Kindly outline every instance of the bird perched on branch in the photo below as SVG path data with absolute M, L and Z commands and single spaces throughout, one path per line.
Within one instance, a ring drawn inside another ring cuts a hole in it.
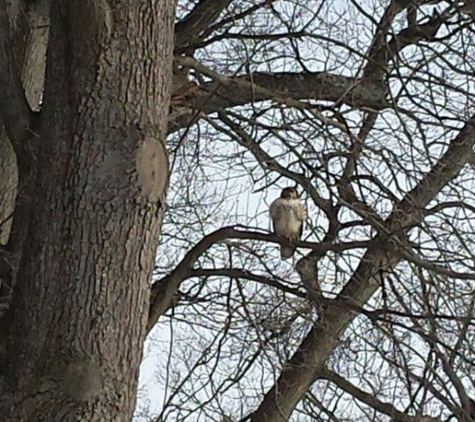
M 282 190 L 280 198 L 276 199 L 270 206 L 270 216 L 272 220 L 274 233 L 278 236 L 286 239 L 290 242 L 301 239 L 303 228 L 303 221 L 306 217 L 306 211 L 305 206 L 299 197 L 297 189 L 293 187 L 287 187 Z M 286 259 L 292 257 L 296 248 L 291 245 L 281 245 L 281 258 Z

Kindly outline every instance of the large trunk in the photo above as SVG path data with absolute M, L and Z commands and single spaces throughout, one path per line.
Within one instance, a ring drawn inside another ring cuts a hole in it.
M 25 189 L 31 210 L 12 303 L 4 322 L 7 332 L 7 347 L 3 357 L 0 415 L 12 421 L 129 421 L 134 408 L 138 372 L 148 313 L 149 285 L 159 234 L 168 177 L 167 163 L 164 145 L 171 70 L 174 6 L 172 1 L 64 1 L 53 1 L 43 110 L 31 141 L 32 162 L 37 170 Z M 16 215 L 28 215 L 22 210 L 16 210 Z

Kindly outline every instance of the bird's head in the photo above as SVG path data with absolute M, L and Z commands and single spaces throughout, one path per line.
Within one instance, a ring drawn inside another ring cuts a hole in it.
M 299 197 L 299 195 L 297 189 L 294 187 L 286 187 L 288 188 L 284 188 L 281 193 L 281 198 L 288 199 L 298 199 Z

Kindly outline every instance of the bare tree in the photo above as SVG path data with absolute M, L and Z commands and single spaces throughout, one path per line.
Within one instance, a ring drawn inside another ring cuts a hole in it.
M 414 422 L 438 421 L 453 415 L 467 421 L 471 414 L 474 268 L 473 219 L 474 71 L 473 12 L 471 3 L 424 0 L 397 0 L 366 2 L 202 0 L 178 3 L 171 64 L 173 2 L 38 2 L 2 4 L 0 81 L 5 100 L 0 106 L 5 133 L 0 142 L 12 144 L 15 155 L 3 160 L 2 193 L 17 190 L 11 232 L 1 254 L 0 276 L 7 309 L 2 321 L 0 414 L 11 420 L 130 420 L 135 401 L 136 379 L 146 330 L 171 320 L 169 358 L 160 369 L 167 399 L 155 420 L 280 421 L 293 420 L 392 420 Z M 282 263 L 275 250 L 281 240 L 267 230 L 265 206 L 287 185 L 299 185 L 308 204 L 306 238 L 297 244 L 297 260 Z M 170 190 L 153 285 L 149 286 L 169 176 L 163 144 L 167 124 L 170 168 Z M 0 221 L 11 221 L 7 205 Z M 18 185 L 16 189 L 15 160 L 18 164 Z
M 160 378 L 167 397 L 159 415 L 151 420 L 239 420 L 260 421 L 313 420 L 436 421 L 454 417 L 470 421 L 473 371 L 473 216 L 474 72 L 473 13 L 469 3 L 432 1 L 321 2 L 227 2 L 219 19 L 182 40 L 179 30 L 213 18 L 204 0 L 191 10 L 180 9 L 175 39 L 175 64 L 190 71 L 190 97 L 171 105 L 169 148 L 175 164 L 171 179 L 181 187 L 171 191 L 162 247 L 178 252 L 157 267 L 148 329 L 161 320 L 173 343 L 162 351 L 169 356 L 160 364 Z M 297 244 L 301 256 L 293 262 L 281 262 L 275 251 L 280 240 L 267 231 L 266 205 L 287 185 L 299 185 L 309 206 L 306 239 Z

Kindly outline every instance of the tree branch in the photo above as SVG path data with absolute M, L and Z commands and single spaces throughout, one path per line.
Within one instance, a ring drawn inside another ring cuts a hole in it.
M 475 143 L 475 114 L 467 123 L 456 138 L 452 140 L 448 149 L 435 166 L 422 179 L 413 190 L 407 193 L 388 218 L 384 228 L 375 238 L 373 246 L 369 247 L 356 271 L 335 300 L 349 300 L 356 306 L 363 306 L 380 287 L 382 275 L 391 269 L 399 262 L 400 258 L 385 248 L 381 248 L 391 236 L 391 242 L 397 243 L 403 239 L 409 229 L 424 218 L 424 209 L 440 190 L 455 178 L 468 160 Z M 321 373 L 326 360 L 338 344 L 338 340 L 356 316 L 353 310 L 329 306 L 321 312 L 320 322 L 313 326 L 300 346 L 283 370 L 277 382 L 268 392 L 258 409 L 252 416 L 252 422 L 283 422 L 287 420 L 295 407 Z
M 210 114 L 219 110 L 257 102 L 288 98 L 311 101 L 331 101 L 371 111 L 378 111 L 394 107 L 387 99 L 387 93 L 380 81 L 389 60 L 394 58 L 406 47 L 422 40 L 431 41 L 447 17 L 435 13 L 429 21 L 423 24 L 406 28 L 387 42 L 383 42 L 388 32 L 390 23 L 396 14 L 412 3 L 396 0 L 388 9 L 387 15 L 383 16 L 380 26 L 380 31 L 375 42 L 368 53 L 368 63 L 365 69 L 363 78 L 353 78 L 324 72 L 310 73 L 283 72 L 277 73 L 268 73 L 256 72 L 250 76 L 228 77 L 217 74 L 190 57 L 182 57 L 176 61 L 210 77 L 214 80 L 201 85 L 196 96 L 185 103 L 186 108 L 206 114 Z M 209 0 L 202 0 L 190 15 L 190 23 L 185 24 L 186 19 L 177 25 L 177 38 L 183 33 L 189 38 L 184 29 L 188 25 L 192 27 L 197 21 L 195 31 L 206 21 L 201 14 Z M 169 133 L 190 125 L 196 120 L 196 113 L 172 113 L 169 123 Z M 229 1 L 223 0 L 220 5 L 226 7 Z M 215 19 L 211 13 L 205 19 Z M 212 12 L 217 10 L 211 7 Z M 191 17 L 196 12 L 196 16 Z
M 222 12 L 233 0 L 201 0 L 189 14 L 182 20 L 175 25 L 175 52 L 181 52 L 194 43 L 199 40 L 200 34 L 206 29 L 219 17 Z
M 397 14 L 409 7 L 413 7 L 415 3 L 425 4 L 428 1 L 393 0 L 387 8 L 381 19 L 372 45 L 368 53 L 368 62 L 364 71 L 364 78 L 377 80 L 383 77 L 387 65 L 389 60 L 393 59 L 406 47 L 417 43 L 422 40 L 432 41 L 437 32 L 448 16 L 438 14 L 435 8 L 433 14 L 429 21 L 424 24 L 409 26 L 394 36 L 387 42 L 387 38 L 393 21 Z
M 23 91 L 21 80 L 21 72 L 18 65 L 15 60 L 12 46 L 14 45 L 5 0 L 0 0 L 0 90 L 2 93 L 2 101 L 0 101 L 0 112 L 8 136 L 14 146 L 17 153 L 31 133 L 31 127 L 35 115 L 30 109 Z
M 336 385 L 339 388 L 367 405 L 380 412 L 389 416 L 393 419 L 402 422 L 439 422 L 439 419 L 426 416 L 411 416 L 398 410 L 392 404 L 383 402 L 379 400 L 372 394 L 365 392 L 334 372 L 325 369 L 322 374 L 321 378 L 329 381 Z
M 296 100 L 319 101 L 330 101 L 347 104 L 360 109 L 381 110 L 394 107 L 392 103 L 386 99 L 386 94 L 379 84 L 364 82 L 360 79 L 323 72 L 313 73 L 295 73 L 291 72 L 263 73 L 253 73 L 251 82 L 248 76 L 226 77 L 208 71 L 208 75 L 215 80 L 200 86 L 196 97 L 186 102 L 186 108 L 194 110 L 208 115 L 219 110 L 257 102 L 268 101 L 284 102 L 288 97 Z M 170 133 L 187 126 L 196 118 L 196 113 L 178 114 L 172 113 L 168 129 Z M 185 63 L 203 73 L 206 68 L 197 66 L 197 62 L 189 58 L 181 59 L 178 63 Z
M 39 111 L 41 107 L 41 102 L 44 88 L 46 61 L 47 44 L 49 36 L 50 12 L 50 4 L 49 0 L 41 0 L 29 3 L 28 18 L 30 29 L 25 48 L 22 73 L 22 80 L 26 98 L 30 107 L 34 111 Z
M 166 312 L 173 302 L 173 298 L 178 287 L 184 280 L 205 270 L 192 270 L 197 259 L 213 245 L 227 239 L 240 239 L 264 241 L 279 244 L 285 244 L 287 241 L 271 234 L 255 231 L 249 231 L 239 230 L 240 226 L 228 226 L 220 229 L 206 236 L 187 253 L 183 259 L 170 274 L 153 284 L 151 292 L 151 300 L 149 314 L 148 330 L 150 331 L 161 315 Z M 324 253 L 328 251 L 341 251 L 349 249 L 362 248 L 368 248 L 371 243 L 365 241 L 334 244 L 330 242 L 317 243 L 313 242 L 303 242 L 299 241 L 293 243 L 296 247 L 307 248 Z
M 277 281 L 276 278 L 270 278 L 262 275 L 256 274 L 242 268 L 227 268 L 205 269 L 193 269 L 189 274 L 189 278 L 194 277 L 223 277 L 244 279 L 254 281 L 258 283 L 270 286 L 301 298 L 306 298 L 307 294 L 301 290 L 287 286 Z

